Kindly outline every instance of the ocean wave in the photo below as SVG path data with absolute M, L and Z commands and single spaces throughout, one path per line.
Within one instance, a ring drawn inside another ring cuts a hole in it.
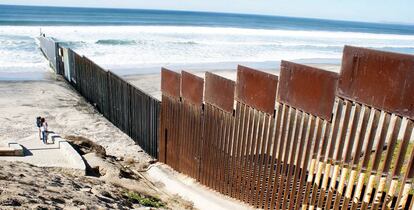
M 186 45 L 191 46 L 195 45 L 214 46 L 240 47 L 244 46 L 255 47 L 277 47 L 286 48 L 309 49 L 323 49 L 327 50 L 332 49 L 332 50 L 341 49 L 345 46 L 341 43 L 332 43 L 328 44 L 320 43 L 299 43 L 288 41 L 257 41 L 253 42 L 249 41 L 201 41 L 197 40 L 189 41 L 172 41 L 154 40 L 150 41 L 152 42 L 137 41 L 135 42 L 142 44 L 148 44 L 152 45 L 161 43 L 165 44 L 182 45 Z M 373 43 L 361 42 L 352 44 L 362 47 L 381 49 L 414 49 L 414 45 L 395 44 L 385 43 Z
M 104 40 L 99 40 L 95 42 L 96 44 L 107 45 L 134 45 L 138 43 L 134 40 L 130 40 L 114 39 L 102 39 Z
M 161 40 L 163 39 L 155 40 L 139 40 L 117 39 L 106 39 L 104 40 L 99 40 L 94 42 L 95 44 L 106 45 L 145 45 L 152 46 L 160 44 L 174 45 L 191 46 L 197 45 L 212 46 L 225 46 L 232 47 L 236 46 L 241 47 L 241 46 L 260 47 L 276 47 L 287 48 L 310 49 L 342 49 L 345 45 L 341 43 L 331 43 L 327 44 L 314 42 L 308 43 L 299 43 L 288 41 L 221 41 L 194 40 L 186 41 L 181 41 Z M 414 45 L 395 44 L 385 43 L 373 43 L 362 42 L 358 43 L 352 43 L 353 45 L 357 45 L 361 47 L 364 47 L 380 49 L 414 49 Z M 64 42 L 65 45 L 74 46 L 84 46 L 88 44 L 85 42 Z
M 327 38 L 338 39 L 369 39 L 373 40 L 390 39 L 414 41 L 414 35 L 407 35 L 383 33 L 376 33 L 378 34 L 359 32 L 322 31 L 302 30 L 263 29 L 232 28 L 226 27 L 206 27 L 184 26 L 59 26 L 53 27 L 49 26 L 41 27 L 43 32 L 50 34 L 65 34 L 67 35 L 74 32 L 92 34 L 96 36 L 114 34 L 137 35 L 144 34 L 177 35 L 216 35 L 247 36 L 262 36 L 266 37 L 270 36 L 277 37 L 293 37 L 314 38 L 323 39 Z M 0 32 L 7 32 L 10 34 L 18 34 L 25 31 L 37 35 L 40 27 L 32 26 L 2 26 Z M 103 39 L 104 42 L 107 39 Z
M 194 41 L 173 41 L 171 42 L 167 42 L 172 44 L 187 45 L 196 45 L 201 43 Z
M 72 48 L 80 54 L 90 57 L 93 61 L 106 68 L 127 66 L 132 67 L 152 66 L 158 67 L 170 64 L 199 64 L 223 62 L 259 62 L 270 61 L 321 58 L 321 59 L 341 59 L 343 45 L 351 45 L 404 53 L 414 54 L 414 35 L 373 34 L 349 32 L 277 30 L 261 29 L 226 28 L 210 27 L 146 26 L 56 26 L 54 27 L 42 27 L 42 31 L 48 36 L 55 37 L 63 46 Z M 8 69 L 19 69 L 12 64 L 22 64 L 26 66 L 34 65 L 43 59 L 36 46 L 33 38 L 38 35 L 39 27 L 31 26 L 0 26 L 0 68 L 0 72 L 5 69 L 1 64 L 7 64 Z
M 32 52 L 32 51 L 37 49 L 37 47 L 34 40 L 27 41 L 19 40 L 8 40 L 0 39 L 0 51 L 7 51 L 26 52 Z
M 76 27 L 89 32 L 98 31 L 102 34 L 122 31 L 122 33 L 143 33 L 166 34 L 174 35 L 183 34 L 191 34 L 195 35 L 200 34 L 209 35 L 233 35 L 256 36 L 294 37 L 319 38 L 332 38 L 336 39 L 340 38 L 353 39 L 391 39 L 410 40 L 414 40 L 414 35 L 407 35 L 383 33 L 376 33 L 378 34 L 359 32 L 350 32 L 314 30 L 293 30 L 271 29 L 255 29 L 241 28 L 219 27 L 206 27 L 184 26 L 91 26 L 89 27 L 81 26 Z M 61 29 L 70 28 L 62 25 Z
M 83 41 L 62 41 L 58 40 L 59 44 L 63 47 L 76 49 L 77 48 L 81 47 L 86 46 L 89 44 Z

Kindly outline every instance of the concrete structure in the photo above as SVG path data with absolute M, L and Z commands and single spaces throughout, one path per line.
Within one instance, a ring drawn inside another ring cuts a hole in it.
M 16 143 L 10 144 L 12 146 L 9 148 L 16 148 L 15 150 L 20 152 L 21 156 L 0 156 L 0 161 L 19 161 L 28 163 L 36 166 L 43 167 L 59 167 L 64 168 L 73 169 L 84 172 L 86 169 L 85 163 L 79 153 L 65 140 L 61 138 L 57 135 L 51 134 L 49 138 L 48 144 L 43 144 L 41 140 L 33 136 L 23 139 L 17 140 Z M 20 150 L 16 149 L 20 146 Z M 19 152 L 15 152 L 16 155 Z
M 253 208 L 233 198 L 223 195 L 208 188 L 202 185 L 192 178 L 183 174 L 179 173 L 175 171 L 170 167 L 166 165 L 162 164 L 156 164 L 147 171 L 144 175 L 145 177 L 154 183 L 162 183 L 166 191 L 172 194 L 177 194 L 185 199 L 192 201 L 194 203 L 194 207 L 201 210 L 210 210 L 208 209 L 223 210 L 229 209 L 248 210 L 253 209 Z
M 11 142 L 6 145 L 7 146 L 0 147 L 0 156 L 24 156 L 24 154 L 23 147 L 19 144 L 15 142 Z

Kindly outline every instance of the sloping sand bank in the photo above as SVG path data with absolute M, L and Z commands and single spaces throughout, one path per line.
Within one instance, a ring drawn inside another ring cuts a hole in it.
M 35 117 L 40 116 L 45 117 L 49 125 L 49 129 L 63 137 L 68 136 L 81 136 L 89 139 L 99 144 L 105 148 L 108 155 L 132 159 L 142 163 L 151 161 L 151 157 L 146 154 L 132 139 L 118 129 L 107 120 L 80 96 L 65 82 L 52 79 L 37 81 L 22 81 L 0 82 L 0 118 L 2 122 L 0 128 L 0 143 L 26 141 L 39 141 L 38 131 L 35 122 Z

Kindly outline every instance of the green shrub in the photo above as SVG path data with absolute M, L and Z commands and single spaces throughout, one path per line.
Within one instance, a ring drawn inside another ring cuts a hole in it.
M 125 194 L 129 201 L 133 203 L 138 203 L 143 206 L 150 207 L 160 208 L 165 206 L 164 202 L 163 204 L 159 199 L 153 197 L 143 196 L 134 192 L 126 192 Z

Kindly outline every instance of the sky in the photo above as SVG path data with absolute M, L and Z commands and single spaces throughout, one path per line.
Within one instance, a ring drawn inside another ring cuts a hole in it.
M 222 12 L 252 14 L 315 18 L 340 20 L 361 21 L 366 22 L 399 23 L 414 24 L 414 0 L 0 0 L 0 4 L 29 5 L 56 6 L 83 7 L 127 8 L 148 9 L 175 10 L 205 11 L 212 12 Z

